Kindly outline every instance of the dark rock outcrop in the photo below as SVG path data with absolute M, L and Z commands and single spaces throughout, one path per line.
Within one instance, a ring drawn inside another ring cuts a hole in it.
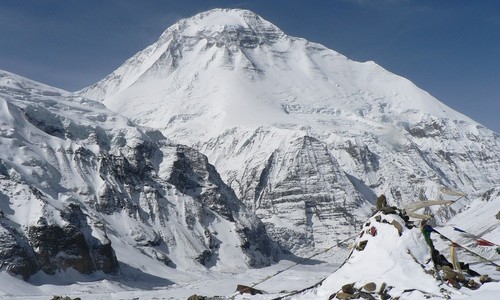
M 84 232 L 89 228 L 83 228 L 70 224 L 61 227 L 53 224 L 48 224 L 45 219 L 41 218 L 36 226 L 29 227 L 27 237 L 3 223 L 0 229 L 0 254 L 1 268 L 14 275 L 21 275 L 25 280 L 38 271 L 43 271 L 48 274 L 53 274 L 57 272 L 72 268 L 81 273 L 88 274 L 99 270 L 105 273 L 117 273 L 119 266 L 114 251 L 109 240 L 102 242 L 95 238 L 87 236 Z
M 39 219 L 36 225 L 28 228 L 26 236 L 6 224 L 8 221 L 3 222 L 0 231 L 0 259 L 2 263 L 2 268 L 15 275 L 21 275 L 25 280 L 38 271 L 43 271 L 48 274 L 54 274 L 58 271 L 62 271 L 71 268 L 83 274 L 89 274 L 96 271 L 102 271 L 106 273 L 116 273 L 119 268 L 118 262 L 110 242 L 104 233 L 102 241 L 92 236 L 92 228 L 88 225 L 86 217 L 78 205 L 70 204 L 67 210 L 61 212 L 61 216 L 67 225 L 50 224 L 43 216 Z
M 200 203 L 202 208 L 206 207 L 220 215 L 231 222 L 235 223 L 237 227 L 236 232 L 240 238 L 240 246 L 244 253 L 248 254 L 249 261 L 249 265 L 256 267 L 267 265 L 273 260 L 277 259 L 279 251 L 279 247 L 270 238 L 263 223 L 254 215 L 249 213 L 246 207 L 237 197 L 232 189 L 224 183 L 220 176 L 213 166 L 209 164 L 206 156 L 191 148 L 179 145 L 176 148 L 176 158 L 170 176 L 167 181 L 175 186 L 183 193 L 191 196 Z M 201 263 L 205 265 L 211 258 L 214 253 L 210 250 L 206 250 L 196 258 Z M 195 218 L 198 218 L 200 223 L 203 224 L 211 217 L 201 210 L 195 214 Z M 218 247 L 209 234 L 208 247 L 212 249 Z
M 5 270 L 11 274 L 22 276 L 25 280 L 40 269 L 36 255 L 26 238 L 15 230 L 13 227 L 6 224 L 4 219 L 0 217 L 0 270 Z

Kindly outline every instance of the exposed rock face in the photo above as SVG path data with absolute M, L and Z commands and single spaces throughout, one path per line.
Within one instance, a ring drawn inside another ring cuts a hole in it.
M 224 183 L 213 166 L 208 163 L 207 157 L 198 152 L 188 147 L 187 146 L 176 146 L 176 159 L 173 164 L 172 170 L 167 181 L 177 187 L 181 192 L 194 198 L 197 202 L 201 204 L 201 208 L 207 207 L 231 222 L 237 225 L 236 232 L 241 238 L 241 249 L 247 254 L 250 259 L 249 264 L 252 266 L 261 266 L 269 263 L 267 256 L 277 260 L 278 250 L 274 242 L 269 239 L 263 223 L 254 215 L 248 212 L 243 204 L 238 199 L 233 190 Z M 209 236 L 209 240 L 208 245 L 211 251 L 206 250 L 198 257 L 199 261 L 206 262 L 208 257 L 214 254 L 213 250 L 219 247 L 207 230 L 205 234 Z M 213 218 L 209 214 L 208 217 L 201 209 L 197 214 L 200 223 L 204 224 L 209 222 L 204 218 Z
M 153 189 L 158 185 L 153 162 L 163 155 L 158 145 L 151 141 L 146 141 L 129 149 L 126 153 L 114 154 L 110 153 L 97 156 L 90 154 L 93 159 L 98 161 L 98 165 L 99 176 L 105 180 L 106 184 L 98 191 L 96 203 L 91 203 L 97 211 L 108 214 L 124 209 L 128 210 L 131 215 L 137 215 L 139 210 L 138 203 L 130 200 L 141 194 L 146 193 L 148 189 Z
M 103 242 L 92 236 L 92 228 L 88 225 L 86 217 L 83 213 L 78 205 L 70 204 L 68 210 L 61 212 L 61 216 L 68 224 L 61 227 L 54 224 L 48 224 L 45 218 L 40 218 L 35 226 L 31 226 L 28 230 L 28 239 L 36 254 L 41 270 L 48 274 L 53 274 L 58 270 L 62 270 L 72 268 L 83 274 L 89 274 L 95 271 L 101 270 L 105 273 L 116 273 L 119 269 L 118 262 L 110 241 L 105 234 Z
M 259 216 L 268 223 L 272 236 L 283 244 L 287 249 L 295 251 L 302 247 L 306 249 L 325 242 L 324 237 L 335 234 L 338 238 L 345 234 L 363 220 L 370 211 L 370 207 L 356 190 L 339 166 L 337 161 L 328 151 L 325 145 L 316 139 L 306 136 L 293 141 L 288 149 L 281 151 L 277 149 L 269 159 L 270 163 L 261 175 L 259 185 L 264 188 L 256 191 L 256 206 Z M 278 218 L 289 224 L 286 226 L 278 226 L 273 223 L 274 218 Z M 297 226 L 292 230 L 290 225 Z M 292 211 L 293 216 L 289 216 Z
M 234 222 L 233 214 L 238 212 L 240 208 L 239 203 L 233 191 L 227 187 L 221 179 L 213 166 L 208 163 L 208 158 L 197 151 L 188 147 L 180 145 L 176 147 L 176 160 L 174 161 L 172 171 L 167 181 L 175 186 L 183 193 L 191 196 L 198 201 L 229 220 Z
M 6 221 L 3 217 L 0 220 L 0 267 L 3 270 L 7 270 L 10 274 L 21 275 L 24 279 L 28 279 L 33 274 L 39 271 L 40 267 L 38 263 L 34 252 L 27 239 L 21 235 L 12 227 L 4 223 Z
M 71 268 L 83 274 L 89 274 L 96 271 L 101 271 L 105 273 L 117 273 L 119 269 L 117 258 L 102 224 L 94 227 L 89 226 L 87 217 L 81 210 L 79 205 L 70 203 L 63 211 L 55 210 L 48 206 L 42 193 L 34 188 L 23 189 L 23 184 L 14 184 L 1 180 L 2 187 L 6 187 L 10 184 L 11 189 L 18 189 L 17 195 L 21 199 L 17 202 L 15 195 L 8 193 L 4 190 L 0 190 L 1 199 L 11 203 L 19 203 L 21 212 L 23 204 L 31 205 L 34 210 L 38 206 L 41 210 L 39 219 L 21 228 L 10 210 L 0 218 L 0 240 L 0 254 L 1 268 L 15 275 L 21 275 L 25 280 L 38 271 L 51 274 Z M 31 198 L 27 203 L 23 203 L 25 192 Z
M 54 274 L 58 271 L 72 268 L 84 274 L 89 274 L 96 271 L 102 271 L 106 273 L 116 273 L 119 269 L 117 258 L 109 240 L 104 232 L 100 233 L 101 239 L 92 236 L 92 231 L 98 230 L 90 227 L 85 216 L 78 205 L 71 204 L 55 218 L 63 222 L 57 225 L 52 218 L 48 220 L 43 216 L 35 223 L 29 226 L 25 231 L 17 229 L 18 225 L 4 215 L 0 219 L 1 228 L 0 261 L 2 261 L 2 268 L 15 275 L 21 275 L 25 280 L 38 271 L 43 271 L 48 274 Z M 37 194 L 33 195 L 34 201 L 38 201 Z
M 271 236 L 286 249 L 298 253 L 305 253 L 316 247 L 325 246 L 332 242 L 332 236 L 339 240 L 351 234 L 355 226 L 371 212 L 371 205 L 364 200 L 348 177 L 341 169 L 335 157 L 330 154 L 325 144 L 314 138 L 307 136 L 296 136 L 294 132 L 282 132 L 269 128 L 260 128 L 246 134 L 235 131 L 208 143 L 201 150 L 218 159 L 214 162 L 221 165 L 222 169 L 243 160 L 242 156 L 246 157 L 244 167 L 236 171 L 223 174 L 233 189 L 238 192 L 247 205 L 253 208 L 266 225 Z M 268 152 L 261 152 L 261 144 L 274 144 L 276 149 L 268 156 Z M 243 135 L 249 138 L 241 140 L 237 138 Z M 233 157 L 227 153 L 232 153 Z

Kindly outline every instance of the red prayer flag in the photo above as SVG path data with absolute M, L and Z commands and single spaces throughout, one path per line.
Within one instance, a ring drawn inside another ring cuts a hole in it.
M 482 246 L 495 246 L 495 244 L 486 240 L 482 239 L 478 239 L 477 241 L 476 239 L 477 245 Z

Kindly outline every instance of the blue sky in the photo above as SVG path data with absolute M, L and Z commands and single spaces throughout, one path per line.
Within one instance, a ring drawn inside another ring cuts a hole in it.
M 256 0 L 249 1 L 210 0 L 135 0 L 1 0 L 0 5 L 0 68 L 44 83 L 72 91 L 85 87 L 103 78 L 134 54 L 155 41 L 164 30 L 178 20 L 212 8 L 221 7 L 250 9 L 281 28 L 285 33 L 320 43 L 358 61 L 372 60 L 390 71 L 407 78 L 446 104 L 499 133 L 500 125 L 500 1 L 494 0 Z

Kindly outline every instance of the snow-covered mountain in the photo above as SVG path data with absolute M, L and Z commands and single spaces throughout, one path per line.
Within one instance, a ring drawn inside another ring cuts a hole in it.
M 101 81 L 79 92 L 86 97 L 102 101 L 109 109 L 126 116 L 139 124 L 158 129 L 172 141 L 192 146 L 206 155 L 225 181 L 236 193 L 265 223 L 271 235 L 286 248 L 295 252 L 308 251 L 313 247 L 323 248 L 356 231 L 354 227 L 365 219 L 376 196 L 385 193 L 390 204 L 396 205 L 421 199 L 454 198 L 457 192 L 468 194 L 450 210 L 440 213 L 441 221 L 500 182 L 500 136 L 445 105 L 406 79 L 391 73 L 373 62 L 355 62 L 324 46 L 287 35 L 274 25 L 249 11 L 233 9 L 215 9 L 178 22 L 166 30 L 155 43 L 135 55 Z
M 262 222 L 240 202 L 233 191 L 223 181 L 204 155 L 189 147 L 171 143 L 158 131 L 135 126 L 127 119 L 108 110 L 103 104 L 78 95 L 43 85 L 4 71 L 0 71 L 0 268 L 27 278 L 39 271 L 51 274 L 72 268 L 81 273 L 88 274 L 98 271 L 119 274 L 121 267 L 141 269 L 139 263 L 145 259 L 154 260 L 165 269 L 192 270 L 203 270 L 207 267 L 219 270 L 268 265 L 277 255 L 277 248 L 269 238 Z

